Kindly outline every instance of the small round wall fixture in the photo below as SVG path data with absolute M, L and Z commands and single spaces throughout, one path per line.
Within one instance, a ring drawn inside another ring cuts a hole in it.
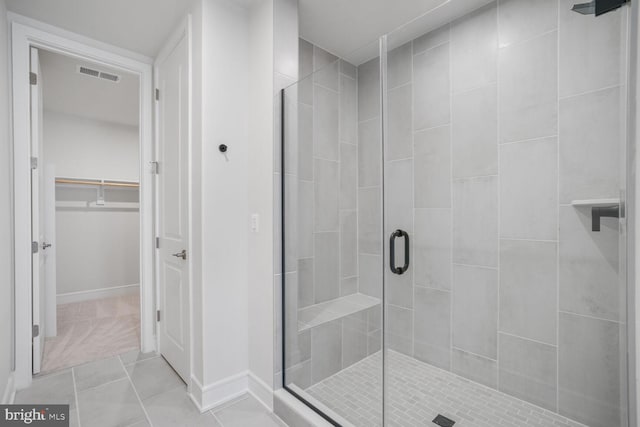
M 226 153 L 228 149 L 227 145 L 223 144 L 220 144 L 218 148 L 221 153 Z

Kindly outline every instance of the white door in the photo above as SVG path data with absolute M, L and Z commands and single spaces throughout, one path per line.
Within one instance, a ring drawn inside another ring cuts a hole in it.
M 46 264 L 46 258 L 44 254 L 47 250 L 46 229 L 42 210 L 44 206 L 44 175 L 42 168 L 43 141 L 42 136 L 42 88 L 38 52 L 36 48 L 31 48 L 30 57 L 31 87 L 31 101 L 30 105 L 31 113 L 31 141 L 32 175 L 31 181 L 32 197 L 32 240 L 33 244 L 32 273 L 32 326 L 33 348 L 33 374 L 40 373 L 42 356 L 44 351 L 45 319 Z
M 189 379 L 189 308 L 188 229 L 188 142 L 189 130 L 188 111 L 189 107 L 188 64 L 188 43 L 184 36 L 167 57 L 157 63 L 157 86 L 159 90 L 158 113 L 158 145 L 157 150 L 158 172 L 158 230 L 159 234 L 158 265 L 159 287 L 159 316 L 158 331 L 160 352 L 186 383 Z

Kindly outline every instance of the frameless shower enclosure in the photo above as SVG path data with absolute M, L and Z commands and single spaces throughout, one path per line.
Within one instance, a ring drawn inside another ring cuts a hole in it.
M 628 427 L 627 313 L 625 207 L 627 100 L 628 4 L 597 16 L 573 11 L 574 2 L 562 0 L 499 0 L 469 10 L 443 5 L 346 58 L 339 58 L 305 40 L 300 40 L 300 82 L 282 91 L 283 120 L 282 163 L 284 264 L 283 287 L 284 386 L 334 425 L 376 426 L 467 425 Z

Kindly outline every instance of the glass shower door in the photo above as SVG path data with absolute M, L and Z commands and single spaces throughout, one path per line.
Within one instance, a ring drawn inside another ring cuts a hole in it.
M 572 11 L 573 1 L 486 1 L 481 8 L 452 15 L 449 23 L 435 25 L 431 16 L 419 18 L 381 39 L 384 169 L 384 413 L 385 425 L 491 426 L 496 425 L 627 426 L 626 306 L 624 218 L 619 218 L 625 189 L 626 45 L 627 5 L 597 17 Z
M 349 59 L 337 57 L 305 40 L 299 39 L 300 81 L 284 90 L 275 101 L 283 119 L 282 151 L 277 156 L 278 182 L 282 184 L 282 230 L 284 250 L 281 280 L 283 296 L 283 355 L 281 369 L 284 387 L 335 425 L 382 426 L 382 174 L 379 63 L 357 67 Z M 379 54 L 376 43 L 356 57 Z

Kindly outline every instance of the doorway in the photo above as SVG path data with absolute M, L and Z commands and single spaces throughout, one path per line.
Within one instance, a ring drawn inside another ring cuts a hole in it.
M 38 76 L 31 81 L 32 119 L 32 154 L 38 159 L 32 170 L 32 223 L 34 240 L 39 242 L 33 273 L 33 312 L 38 334 L 34 339 L 33 374 L 46 373 L 134 350 L 140 350 L 140 285 L 139 143 L 139 78 L 135 76 L 97 63 L 31 47 L 31 72 Z
M 46 324 L 41 331 L 38 321 L 47 319 L 44 310 L 33 310 L 33 301 L 41 302 L 41 286 L 32 286 L 33 272 L 32 265 L 40 265 L 39 257 L 34 256 L 35 248 L 41 254 L 53 248 L 58 249 L 63 241 L 55 244 L 40 238 L 40 233 L 34 234 L 31 212 L 40 211 L 31 198 L 32 166 L 37 164 L 37 160 L 32 160 L 32 94 L 30 81 L 33 48 L 70 58 L 78 63 L 87 63 L 101 71 L 118 76 L 131 75 L 138 83 L 132 91 L 137 102 L 134 109 L 138 122 L 137 140 L 138 145 L 137 176 L 97 177 L 85 171 L 70 178 L 87 178 L 88 184 L 59 182 L 60 194 L 75 193 L 75 197 L 84 192 L 93 194 L 92 200 L 85 199 L 86 209 L 95 208 L 102 202 L 122 203 L 119 208 L 132 208 L 136 198 L 133 194 L 137 192 L 139 215 L 138 229 L 139 243 L 138 281 L 123 285 L 121 292 L 132 291 L 130 285 L 139 285 L 140 300 L 138 306 L 140 320 L 137 335 L 140 350 L 145 353 L 157 350 L 154 333 L 155 311 L 153 283 L 154 242 L 153 219 L 153 172 L 150 164 L 153 159 L 152 122 L 152 74 L 151 61 L 114 48 L 104 46 L 96 47 L 95 43 L 76 35 L 60 31 L 53 33 L 18 22 L 12 22 L 14 162 L 16 289 L 15 298 L 16 310 L 15 329 L 16 350 L 15 383 L 18 390 L 30 385 L 34 371 L 38 373 L 36 357 L 44 354 L 42 345 L 47 332 Z M 77 289 L 70 288 L 61 301 L 75 304 L 81 302 Z M 49 182 L 55 183 L 56 178 L 69 178 L 50 171 Z M 41 160 L 40 171 L 46 176 L 46 172 Z M 48 303 L 57 299 L 57 290 Z M 42 250 L 42 243 L 53 245 Z M 92 244 L 84 243 L 85 249 Z M 128 234 L 137 234 L 133 229 Z M 75 168 L 84 166 L 76 163 Z M 123 189 L 128 186 L 129 194 Z M 65 200 L 70 203 L 81 201 Z M 136 303 L 129 301 L 130 307 Z

